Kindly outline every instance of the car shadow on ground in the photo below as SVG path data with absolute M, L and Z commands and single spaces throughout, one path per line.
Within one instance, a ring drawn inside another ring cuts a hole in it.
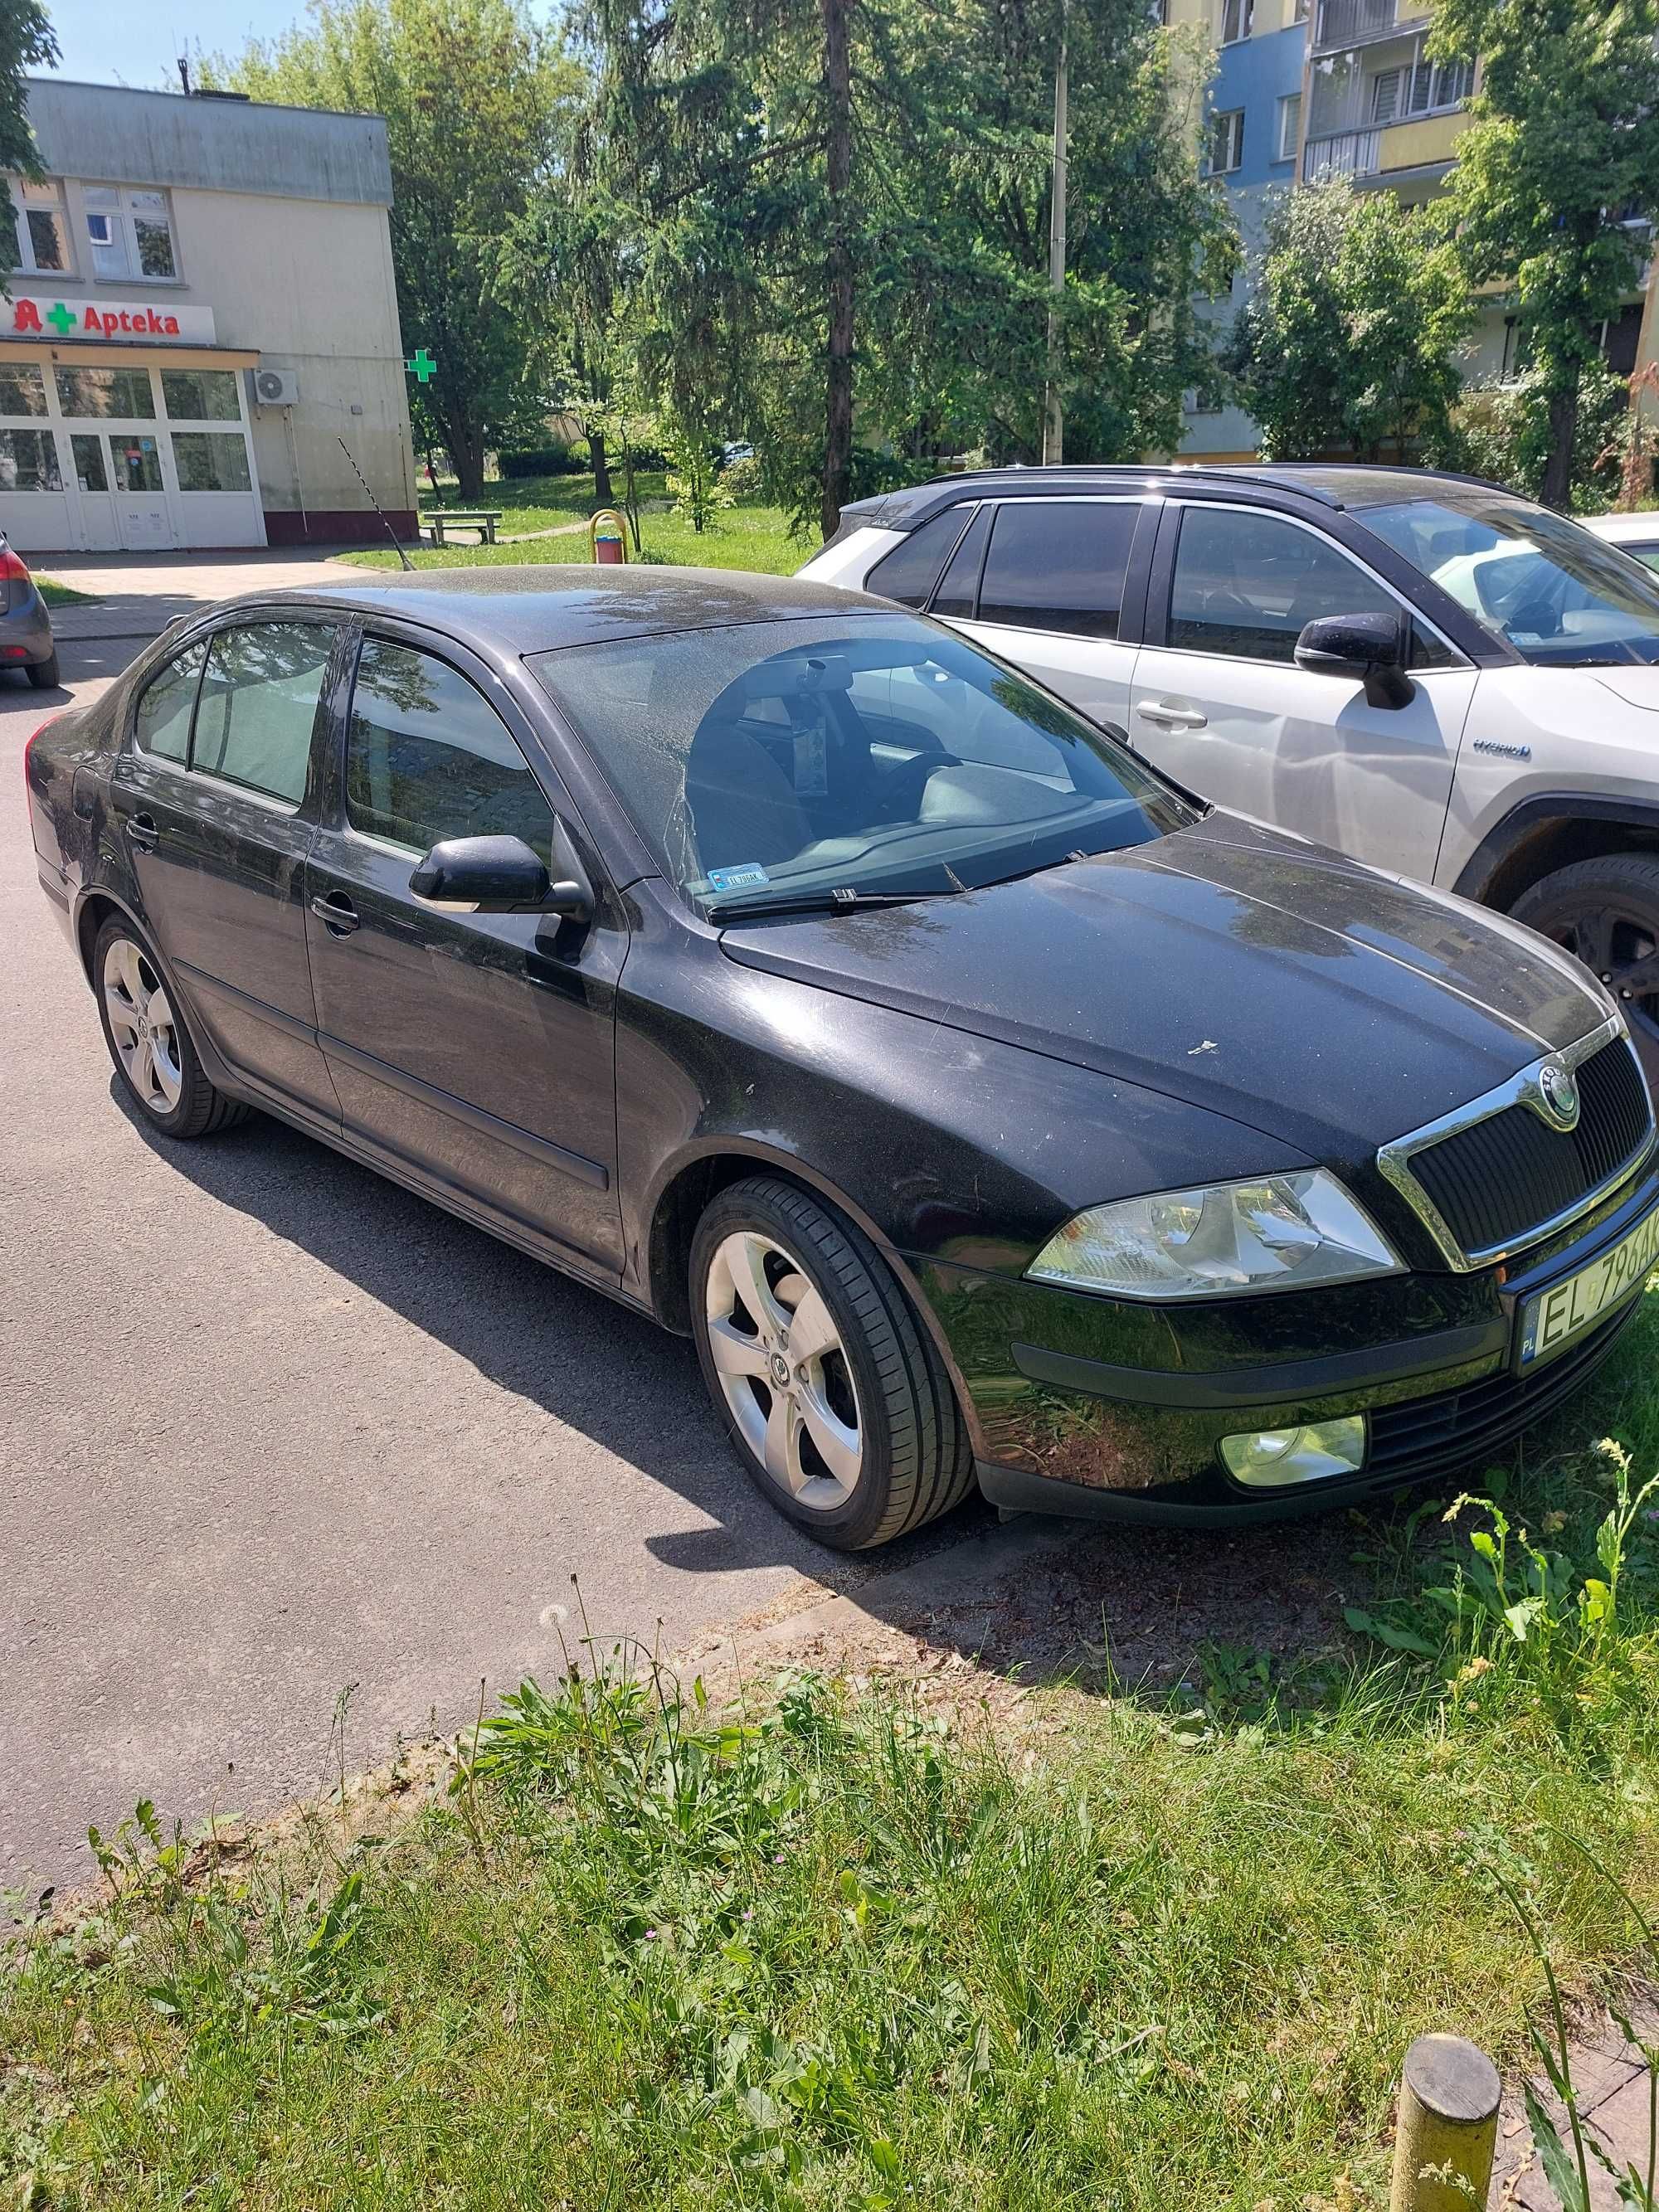
M 503 1386 L 677 1492 L 713 1525 L 647 1535 L 645 1546 L 666 1567 L 697 1574 L 784 1564 L 853 1600 L 871 1622 L 1000 1673 L 1040 1676 L 1062 1671 L 1157 1694 L 1194 1669 L 1263 1653 L 1276 1662 L 1315 1653 L 1341 1638 L 1343 1609 L 1371 1580 L 1369 1556 L 1396 1538 L 1425 1494 L 1407 1492 L 1346 1510 L 1224 1531 L 1054 1522 L 1042 1555 L 1010 1563 L 998 1551 L 995 1515 L 977 1497 L 947 1519 L 878 1553 L 848 1558 L 821 1547 L 766 1506 L 748 1485 L 704 1392 L 691 1345 L 320 1144 L 263 1115 L 215 1139 L 180 1146 L 157 1136 L 112 1079 L 111 1097 L 156 1154 L 215 1200 L 256 1218 Z M 973 1538 L 983 1539 L 984 1578 L 937 1601 L 926 1563 Z M 1626 1353 L 1590 1400 L 1542 1431 L 1544 1442 L 1601 1433 L 1585 1421 L 1617 1397 Z

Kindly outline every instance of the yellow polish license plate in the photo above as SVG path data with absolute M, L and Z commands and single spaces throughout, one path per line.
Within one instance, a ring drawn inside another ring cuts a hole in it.
M 1523 1370 L 1552 1358 L 1579 1338 L 1607 1312 L 1640 1286 L 1659 1264 L 1659 1208 L 1654 1210 L 1613 1249 L 1567 1279 L 1528 1300 L 1522 1310 L 1519 1365 Z

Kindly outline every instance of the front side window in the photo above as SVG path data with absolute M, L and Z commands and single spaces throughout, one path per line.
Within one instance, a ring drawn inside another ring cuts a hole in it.
M 207 649 L 205 642 L 198 641 L 166 665 L 149 683 L 139 700 L 134 723 L 137 743 L 144 752 L 183 765 L 188 762 L 191 723 Z
M 945 896 L 1048 866 L 1075 853 L 1113 850 L 1156 839 L 1193 819 L 1188 805 L 1125 749 L 1016 672 L 938 624 L 913 617 L 875 616 L 753 623 L 564 649 L 532 657 L 530 666 L 588 747 L 666 874 L 690 898 L 720 907 L 794 896 L 829 902 L 838 890 Z
M 252 487 L 245 440 L 240 433 L 173 433 L 171 442 L 180 492 L 217 491 L 248 491 Z
M 1393 547 L 1455 599 L 1486 629 L 1535 665 L 1607 665 L 1659 662 L 1659 581 L 1627 553 L 1562 516 L 1496 490 L 1440 483 L 1431 496 L 1358 509 L 1355 519 Z
M 0 428 L 0 489 L 10 492 L 57 492 L 63 489 L 54 437 L 50 430 Z
M 169 205 L 166 192 L 145 189 L 89 185 L 84 191 L 87 230 L 94 276 L 106 280 L 176 282 L 179 273 Z
M 155 413 L 149 371 L 143 368 L 68 368 L 59 366 L 55 372 L 60 409 L 66 417 L 153 420 Z
M 1331 542 L 1301 526 L 1270 514 L 1193 505 L 1182 514 L 1170 596 L 1167 642 L 1174 649 L 1292 664 L 1298 636 L 1308 621 L 1327 617 L 1381 613 L 1400 618 L 1401 604 Z M 1449 659 L 1446 650 L 1425 634 L 1414 646 L 1413 660 Z
M 1101 638 L 1116 637 L 1131 543 L 1140 510 L 1135 502 L 1021 501 L 999 507 L 980 587 L 979 618 L 984 622 Z
M 197 710 L 191 767 L 280 800 L 298 804 L 304 795 L 319 698 L 336 637 L 332 627 L 314 623 L 273 623 L 245 625 L 218 632 L 211 639 Z
M 352 828 L 424 854 L 436 842 L 472 836 L 516 835 L 551 866 L 552 809 L 519 746 L 491 706 L 465 677 L 428 653 L 371 636 L 364 641 L 358 664 L 347 744 L 347 817 Z
M 969 509 L 955 507 L 922 524 L 872 568 L 866 580 L 866 589 L 918 611 L 926 605 L 938 583 L 942 568 L 961 538 Z

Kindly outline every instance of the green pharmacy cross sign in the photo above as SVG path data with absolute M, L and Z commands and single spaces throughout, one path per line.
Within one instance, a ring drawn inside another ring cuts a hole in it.
M 436 363 L 425 347 L 418 348 L 414 356 L 404 362 L 406 372 L 413 373 L 423 386 L 429 382 L 435 372 Z

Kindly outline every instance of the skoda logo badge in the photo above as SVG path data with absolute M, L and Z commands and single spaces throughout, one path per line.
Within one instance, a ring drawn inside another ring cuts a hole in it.
M 1547 1118 L 1559 1130 L 1565 1133 L 1576 1127 L 1579 1118 L 1580 1096 L 1573 1073 L 1561 1061 L 1549 1060 L 1543 1065 L 1538 1074 L 1538 1090 Z

